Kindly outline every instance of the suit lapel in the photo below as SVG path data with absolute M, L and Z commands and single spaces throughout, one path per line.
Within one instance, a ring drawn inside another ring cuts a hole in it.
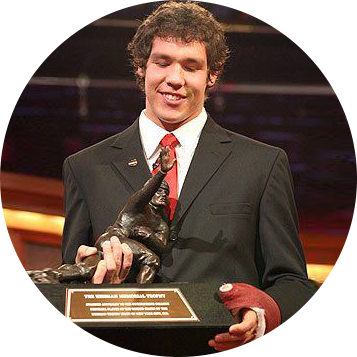
M 209 117 L 204 127 L 187 174 L 185 180 L 171 225 L 171 229 L 175 228 L 197 196 L 231 153 L 230 144 L 231 140 L 226 130 L 219 126 Z M 151 176 L 144 154 L 139 133 L 138 119 L 132 125 L 118 136 L 111 146 L 119 151 L 112 162 L 113 169 L 123 177 L 134 193 L 138 191 Z M 138 163 L 130 167 L 129 162 L 136 159 Z
M 130 127 L 123 132 L 119 134 L 117 138 L 112 145 L 113 148 L 119 149 L 117 154 L 112 162 L 113 168 L 115 170 L 123 177 L 131 188 L 135 192 L 142 188 L 144 184 L 151 176 L 144 154 L 139 133 L 138 120 L 136 120 Z
M 231 140 L 227 133 L 227 131 L 219 126 L 209 117 L 208 118 L 200 138 L 187 174 L 185 180 L 178 202 L 178 204 L 171 225 L 171 229 L 174 229 L 197 196 L 216 172 L 230 154 L 231 150 L 230 145 L 226 144 L 231 142 Z

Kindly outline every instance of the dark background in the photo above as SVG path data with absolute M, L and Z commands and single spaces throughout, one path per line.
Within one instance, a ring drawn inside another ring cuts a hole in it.
M 289 39 L 264 23 L 244 13 L 217 5 L 200 3 L 214 14 L 219 21 L 228 26 L 227 36 L 231 54 L 219 87 L 212 93 L 206 104 L 206 109 L 222 126 L 261 141 L 283 148 L 288 153 L 295 184 L 295 191 L 302 230 L 307 231 L 331 232 L 341 239 L 346 239 L 353 213 L 355 198 L 355 157 L 351 135 L 342 107 L 327 80 L 310 58 Z M 157 3 L 151 3 L 128 8 L 111 14 L 83 28 L 62 44 L 42 63 L 19 98 L 7 130 L 2 156 L 2 170 L 6 171 L 60 179 L 62 162 L 69 155 L 124 129 L 132 123 L 144 107 L 144 95 L 137 89 L 127 57 L 126 45 L 134 34 L 138 20 L 150 13 Z

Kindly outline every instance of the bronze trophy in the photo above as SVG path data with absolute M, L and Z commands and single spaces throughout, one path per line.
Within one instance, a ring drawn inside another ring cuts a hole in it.
M 167 172 L 175 165 L 176 160 L 170 162 L 169 148 L 163 148 L 160 153 L 160 170 L 146 182 L 144 186 L 130 197 L 124 207 L 120 212 L 114 224 L 107 229 L 97 240 L 95 244 L 97 250 L 96 254 L 85 258 L 83 261 L 77 264 L 65 264 L 56 269 L 49 269 L 28 271 L 28 274 L 33 281 L 37 283 L 76 282 L 86 282 L 91 280 L 99 262 L 103 258 L 102 245 L 105 241 L 109 241 L 111 237 L 117 236 L 121 243 L 126 243 L 131 249 L 133 253 L 133 258 L 132 271 L 136 273 L 135 282 L 141 284 L 152 283 L 160 266 L 160 256 L 165 250 L 167 246 L 169 231 L 165 209 L 168 204 L 169 187 L 164 179 Z

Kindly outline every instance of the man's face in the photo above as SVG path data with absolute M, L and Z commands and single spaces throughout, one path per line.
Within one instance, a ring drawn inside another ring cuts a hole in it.
M 216 80 L 216 76 L 211 74 L 208 80 L 208 73 L 206 49 L 204 44 L 197 42 L 192 42 L 187 44 L 175 39 L 163 39 L 156 37 L 153 42 L 151 53 L 145 69 L 138 68 L 138 75 L 145 77 L 146 114 L 153 122 L 169 131 L 176 129 L 194 118 L 201 112 L 204 102 L 206 88 L 212 86 Z
M 168 204 L 169 200 L 168 201 L 169 192 L 165 189 L 160 187 L 151 200 L 151 203 L 156 206 L 165 206 Z

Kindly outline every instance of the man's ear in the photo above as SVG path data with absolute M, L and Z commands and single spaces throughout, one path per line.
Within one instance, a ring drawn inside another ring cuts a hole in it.
M 136 72 L 139 77 L 144 78 L 145 76 L 145 71 L 142 67 L 138 67 L 137 71 Z
M 207 87 L 209 88 L 213 87 L 216 82 L 218 75 L 217 73 L 213 72 L 209 74 L 207 82 Z

